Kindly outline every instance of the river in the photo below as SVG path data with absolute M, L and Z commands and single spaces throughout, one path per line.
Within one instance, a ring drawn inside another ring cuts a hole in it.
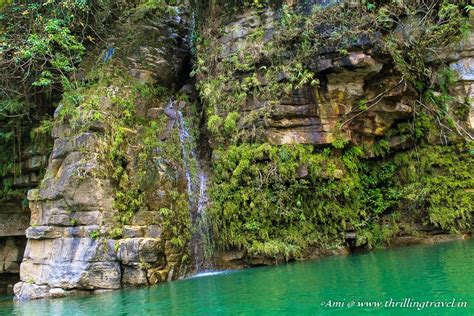
M 123 290 L 94 296 L 12 303 L 11 297 L 1 297 L 0 302 L 0 315 L 9 315 L 194 315 L 359 315 L 363 314 L 384 315 L 474 315 L 474 239 L 435 245 L 424 245 L 382 250 L 342 257 L 331 257 L 313 261 L 299 262 L 273 267 L 265 267 L 200 276 L 148 288 Z

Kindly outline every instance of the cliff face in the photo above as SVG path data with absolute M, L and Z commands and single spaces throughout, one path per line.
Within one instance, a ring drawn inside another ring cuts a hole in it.
M 0 208 L 0 293 L 12 293 L 14 284 L 19 281 L 20 266 L 26 244 L 25 230 L 28 228 L 30 221 L 30 211 L 25 200 L 27 190 L 35 187 L 40 183 L 42 171 L 47 163 L 47 155 L 49 151 L 48 145 L 48 141 L 35 143 L 28 142 L 22 151 L 21 160 L 16 162 L 12 172 L 7 172 L 3 177 L 0 182 L 9 194 L 1 197 Z
M 65 91 L 54 114 L 53 147 L 41 185 L 27 193 L 32 218 L 26 231 L 27 245 L 21 260 L 22 242 L 2 237 L 0 244 L 6 272 L 16 272 L 21 259 L 20 280 L 14 287 L 16 299 L 59 297 L 80 293 L 98 293 L 123 287 L 150 285 L 179 278 L 198 270 L 203 261 L 216 261 L 216 268 L 252 266 L 346 252 L 352 247 L 372 247 L 403 236 L 468 232 L 472 229 L 472 154 L 465 140 L 471 138 L 474 126 L 473 83 L 474 36 L 470 35 L 451 47 L 436 47 L 423 57 L 421 75 L 409 61 L 421 62 L 416 54 L 405 56 L 399 43 L 423 40 L 409 17 L 396 25 L 374 25 L 376 12 L 358 3 L 334 4 L 312 12 L 313 1 L 280 5 L 244 9 L 232 14 L 211 10 L 197 19 L 194 31 L 188 6 L 157 5 L 136 2 L 116 18 L 102 43 L 91 49 L 74 75 L 75 85 Z M 12 232 L 9 224 L 2 236 L 21 235 L 22 230 Z M 192 52 L 195 65 L 190 79 Z
M 176 232 L 171 232 L 164 222 L 164 209 L 175 212 L 168 221 L 177 220 L 179 208 L 186 208 L 185 180 L 175 152 L 177 139 L 176 131 L 166 129 L 169 119 L 162 111 L 167 101 L 166 95 L 178 90 L 184 84 L 190 56 L 187 44 L 188 26 L 185 13 L 176 7 L 167 7 L 166 12 L 159 8 L 138 6 L 123 14 L 125 20 L 113 25 L 105 44 L 92 52 L 76 75 L 81 82 L 76 89 L 69 91 L 55 112 L 55 126 L 52 133 L 54 144 L 45 175 L 38 189 L 29 191 L 28 196 L 31 212 L 31 222 L 26 234 L 28 241 L 21 266 L 21 282 L 14 287 L 17 299 L 28 299 L 63 296 L 74 293 L 118 289 L 124 286 L 148 285 L 174 279 L 183 274 L 182 264 L 183 246 L 171 240 Z M 181 230 L 187 229 L 183 221 Z
M 466 167 L 472 163 L 468 147 L 461 145 L 472 140 L 472 70 L 473 38 L 470 29 L 462 40 L 450 31 L 463 29 L 460 25 L 438 29 L 446 17 L 428 15 L 422 18 L 422 4 L 407 4 L 416 14 L 405 11 L 408 7 L 377 3 L 376 9 L 352 0 L 315 7 L 309 2 L 288 1 L 281 5 L 246 11 L 225 17 L 209 14 L 200 29 L 201 38 L 197 43 L 197 83 L 206 111 L 214 174 L 209 213 L 215 229 L 217 249 L 233 250 L 222 255 L 225 266 L 250 266 L 347 251 L 347 247 L 371 247 L 417 231 L 423 234 L 471 230 L 471 206 L 460 201 L 472 201 L 470 190 L 472 179 Z M 446 130 L 446 118 L 452 127 Z M 451 23 L 457 20 L 453 14 L 450 18 Z M 455 217 L 466 216 L 466 222 Z M 445 182 L 452 189 L 442 188 Z
M 328 12 L 313 15 L 322 18 L 334 15 L 336 19 L 310 23 L 302 19 L 287 22 L 301 23 L 298 25 L 282 25 L 285 12 L 271 9 L 250 11 L 223 22 L 218 18 L 213 22 L 217 27 L 203 26 L 206 43 L 202 45 L 201 62 L 205 68 L 201 81 L 205 101 L 212 103 L 217 94 L 218 101 L 235 101 L 241 108 L 236 108 L 241 114 L 238 128 L 249 127 L 247 117 L 252 116 L 257 130 L 261 125 L 263 129 L 259 139 L 274 144 L 302 144 L 325 145 L 333 143 L 337 136 L 355 143 L 373 143 L 398 122 L 411 118 L 414 114 L 413 104 L 420 95 L 413 86 L 407 83 L 406 75 L 400 70 L 387 47 L 387 35 L 383 34 L 363 18 L 353 21 L 353 30 L 347 30 L 351 25 L 341 25 L 339 30 L 335 22 L 348 23 L 337 16 L 342 4 L 321 9 Z M 459 102 L 464 103 L 472 94 L 472 72 L 473 38 L 471 33 L 461 44 L 450 43 L 458 47 L 433 47 L 436 56 L 426 56 L 427 65 L 433 73 L 446 66 L 457 72 L 458 77 L 452 89 Z M 416 40 L 415 22 L 406 17 L 393 31 L 396 38 L 402 40 Z M 310 40 L 323 42 L 309 47 L 315 50 L 303 53 L 298 45 L 289 41 L 299 39 L 305 27 L 314 28 L 306 31 L 318 33 Z M 311 14 L 305 11 L 313 4 L 302 1 L 304 8 L 296 7 L 296 14 L 311 19 Z M 210 104 L 216 107 L 210 113 L 225 117 L 232 110 Z M 221 85 L 214 85 L 216 95 L 206 91 L 216 79 L 231 80 Z M 293 84 L 299 79 L 292 71 L 299 72 L 298 76 L 310 75 L 311 80 L 304 80 L 299 84 Z M 463 118 L 472 131 L 472 108 L 468 118 Z M 269 65 L 274 54 L 279 54 L 282 60 Z M 347 4 L 346 9 L 360 10 L 360 5 Z M 284 82 L 274 91 L 272 85 Z M 276 72 L 268 71 L 272 66 L 276 68 Z M 267 86 L 272 94 L 265 94 Z M 349 39 L 339 38 L 344 36 L 353 36 Z M 354 17 L 349 13 L 345 18 Z M 285 32 L 297 34 L 280 34 Z

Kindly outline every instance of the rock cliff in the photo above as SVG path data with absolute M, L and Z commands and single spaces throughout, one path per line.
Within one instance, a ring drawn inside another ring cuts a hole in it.
M 459 204 L 454 214 L 445 207 L 465 194 L 467 202 L 472 182 L 465 167 L 473 163 L 467 146 L 459 152 L 456 145 L 472 141 L 472 71 L 473 37 L 469 27 L 466 36 L 459 37 L 450 31 L 462 29 L 457 25 L 440 29 L 439 25 L 448 21 L 443 16 L 424 15 L 421 3 L 367 5 L 356 1 L 283 1 L 283 4 L 241 11 L 223 17 L 221 13 L 206 12 L 206 24 L 201 25 L 196 66 L 197 83 L 206 112 L 215 175 L 209 212 L 216 231 L 218 248 L 226 250 L 221 259 L 229 266 L 251 266 L 322 255 L 334 252 L 345 252 L 347 247 L 366 247 L 417 231 L 422 234 L 470 231 L 472 207 Z M 434 183 L 446 182 L 457 192 L 455 197 Z M 464 225 L 452 218 L 462 213 L 467 216 Z M 448 5 L 444 9 L 455 10 L 456 5 Z M 432 3 L 429 9 L 441 8 Z M 440 176 L 449 172 L 453 177 Z M 453 14 L 449 22 L 457 21 Z
M 119 1 L 111 14 L 102 13 L 107 31 L 90 44 L 84 59 L 70 77 L 72 84 L 63 89 L 52 120 L 53 149 L 24 155 L 24 172 L 13 181 L 16 187 L 28 188 L 27 200 L 31 214 L 17 204 L 5 203 L 0 206 L 0 273 L 7 275 L 10 284 L 22 278 L 13 289 L 18 300 L 105 292 L 126 287 L 152 285 L 184 277 L 202 269 L 201 261 L 214 268 L 240 268 L 350 252 L 354 248 L 413 242 L 415 236 L 470 234 L 472 230 L 472 137 L 474 130 L 473 82 L 474 38 L 469 28 L 473 16 L 456 5 L 430 8 L 438 13 L 420 18 L 401 5 L 378 4 L 375 8 L 358 1 L 261 1 L 236 3 L 196 1 Z
M 86 84 L 71 93 L 82 100 L 71 105 L 65 98 L 55 112 L 56 123 L 52 133 L 54 144 L 45 174 L 38 189 L 30 190 L 28 196 L 31 213 L 30 227 L 26 231 L 27 243 L 21 266 L 21 282 L 15 285 L 16 299 L 29 299 L 66 296 L 72 294 L 98 292 L 129 286 L 148 285 L 171 280 L 180 276 L 183 250 L 172 242 L 170 234 L 164 225 L 161 210 L 166 207 L 173 210 L 172 191 L 174 187 L 182 188 L 185 180 L 179 166 L 172 170 L 174 162 L 163 145 L 151 148 L 159 139 L 158 130 L 164 127 L 170 119 L 163 113 L 163 106 L 167 100 L 160 94 L 179 89 L 186 81 L 186 70 L 189 66 L 188 29 L 186 13 L 177 7 L 168 7 L 166 13 L 159 8 L 137 7 L 130 9 L 125 21 L 113 24 L 105 46 L 97 47 L 76 75 Z M 170 134 L 169 140 L 163 139 L 162 143 L 174 143 L 176 135 L 164 130 Z M 142 203 L 134 211 L 127 209 L 132 203 Z M 151 133 L 148 139 L 137 137 L 137 133 Z M 114 48 L 113 56 L 105 60 L 109 48 Z M 98 79 L 93 71 L 103 71 Z M 92 118 L 99 114 L 99 119 Z M 146 175 L 138 174 L 146 171 Z
M 8 187 L 8 191 L 13 193 L 6 198 L 2 198 L 0 204 L 0 293 L 13 293 L 13 286 L 19 279 L 20 266 L 26 244 L 25 232 L 29 225 L 30 221 L 30 211 L 25 200 L 26 191 L 37 186 L 41 179 L 41 170 L 47 165 L 47 154 L 49 150 L 47 142 L 42 144 L 28 144 L 22 154 L 22 160 L 16 163 L 14 172 L 5 174 L 2 180 L 0 181 L 3 187 Z

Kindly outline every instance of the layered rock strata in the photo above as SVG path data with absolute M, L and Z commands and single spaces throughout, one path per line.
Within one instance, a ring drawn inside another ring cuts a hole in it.
M 5 255 L 16 263 L 16 271 L 20 270 L 21 280 L 13 289 L 17 300 L 57 297 L 83 293 L 97 293 L 129 286 L 149 285 L 167 281 L 178 277 L 177 265 L 183 253 L 162 236 L 162 220 L 158 212 L 163 188 L 157 182 L 149 196 L 158 196 L 148 201 L 149 208 L 137 211 L 123 228 L 118 236 L 111 237 L 118 221 L 118 211 L 114 203 L 118 187 L 110 174 L 99 174 L 101 170 L 107 170 L 103 157 L 111 128 L 110 122 L 95 123 L 87 128 L 74 126 L 67 121 L 56 124 L 53 132 L 54 144 L 45 175 L 38 189 L 30 190 L 27 195 L 31 212 L 31 220 L 26 231 L 27 243 L 20 269 L 20 258 L 12 253 Z M 163 16 L 163 12 L 137 8 L 137 12 L 128 17 L 129 23 L 118 23 L 104 45 L 115 47 L 115 53 L 110 61 L 102 61 L 103 50 L 93 52 L 89 60 L 118 65 L 125 65 L 136 86 L 165 87 L 172 90 L 181 86 L 186 76 L 182 74 L 188 66 L 187 25 L 176 7 L 169 10 L 177 15 Z M 118 88 L 112 81 L 106 90 L 112 94 L 99 96 L 98 108 L 104 113 L 113 114 L 117 107 L 113 99 Z M 148 104 L 134 104 L 137 116 L 146 117 Z M 138 155 L 131 147 L 123 150 L 131 157 Z M 57 122 L 63 110 L 61 105 L 54 114 Z M 77 75 L 84 76 L 91 69 L 81 69 Z M 148 176 L 157 177 L 157 172 L 153 167 Z M 26 226 L 24 222 L 18 229 L 22 234 Z M 129 93 L 130 86 L 120 86 Z M 133 161 L 128 168 L 133 172 Z M 157 206 L 153 208 L 153 200 Z

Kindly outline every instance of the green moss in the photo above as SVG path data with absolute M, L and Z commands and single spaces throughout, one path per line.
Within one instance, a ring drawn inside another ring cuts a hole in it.
M 183 249 L 186 247 L 191 239 L 191 234 L 192 228 L 186 194 L 183 194 L 176 191 L 170 191 L 171 203 L 169 208 L 163 208 L 159 211 L 162 217 L 163 221 L 162 223 L 164 231 L 164 237 L 171 242 L 173 246 Z
M 399 223 L 403 221 L 422 222 L 447 230 L 468 229 L 471 224 L 473 198 L 474 176 L 468 171 L 474 159 L 465 146 L 435 147 L 425 147 L 379 160 L 362 158 L 362 150 L 353 147 L 343 150 L 320 150 L 310 146 L 296 145 L 273 146 L 266 144 L 244 144 L 215 151 L 214 173 L 215 179 L 211 192 L 213 204 L 210 213 L 218 246 L 222 248 L 240 248 L 251 254 L 261 253 L 273 256 L 293 256 L 308 247 L 343 242 L 344 231 L 349 223 L 356 229 L 358 244 L 373 247 L 387 242 L 398 230 Z
M 227 135 L 232 135 L 235 131 L 236 133 L 238 120 L 240 116 L 240 114 L 236 112 L 232 112 L 228 114 L 224 122 L 224 130 Z
M 454 232 L 471 228 L 472 207 L 474 200 L 473 190 L 474 186 L 474 177 L 471 171 L 474 156 L 467 145 L 427 147 L 414 151 L 397 155 L 394 160 L 400 168 L 398 184 L 404 188 L 404 198 L 406 202 L 403 209 L 412 215 L 416 215 L 422 222 L 433 224 L 441 229 L 450 230 Z
M 130 75 L 126 67 L 118 58 L 108 63 L 94 66 L 85 79 L 83 84 L 72 86 L 66 92 L 55 124 L 66 124 L 71 127 L 73 133 L 94 132 L 100 139 L 100 148 L 91 152 L 86 147 L 83 153 L 92 159 L 100 158 L 99 168 L 93 172 L 93 176 L 111 180 L 115 188 L 114 208 L 117 212 L 115 216 L 115 226 L 109 233 L 110 238 L 122 238 L 123 225 L 130 224 L 133 217 L 139 211 L 158 211 L 163 217 L 164 230 L 174 242 L 184 247 L 189 240 L 184 232 L 190 229 L 186 222 L 189 218 L 186 193 L 177 194 L 186 187 L 178 176 L 183 164 L 177 128 L 167 131 L 168 118 L 165 114 L 152 121 L 144 118 L 142 113 L 156 104 L 168 100 L 172 92 L 168 89 L 161 86 L 142 83 Z M 148 204 L 148 200 L 157 188 L 166 192 L 161 199 L 162 208 L 171 212 L 161 214 L 160 209 L 151 209 Z M 169 132 L 165 141 L 159 138 Z

